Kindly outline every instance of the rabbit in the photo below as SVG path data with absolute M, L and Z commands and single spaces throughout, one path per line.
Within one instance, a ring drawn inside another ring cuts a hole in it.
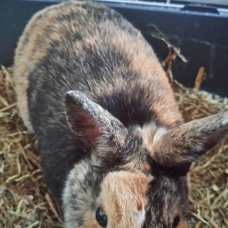
M 63 212 L 63 220 L 65 228 L 142 228 L 186 228 L 188 224 L 190 182 L 189 173 L 192 163 L 226 137 L 228 133 L 228 112 L 221 113 L 184 123 L 167 76 L 153 49 L 138 30 L 119 13 L 107 6 L 93 2 L 68 1 L 50 6 L 36 13 L 27 24 L 17 44 L 14 60 L 14 77 L 18 109 L 28 132 L 33 133 L 38 141 L 38 149 L 41 159 L 41 165 L 44 178 L 53 195 L 58 198 Z

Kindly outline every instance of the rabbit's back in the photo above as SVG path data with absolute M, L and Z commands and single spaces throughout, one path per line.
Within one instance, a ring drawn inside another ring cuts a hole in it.
M 134 125 L 142 125 L 154 121 L 159 125 L 170 128 L 179 124 L 182 120 L 170 86 L 167 78 L 155 54 L 140 32 L 116 12 L 108 8 L 94 3 L 80 2 L 68 2 L 49 7 L 39 12 L 31 19 L 19 41 L 15 56 L 14 75 L 18 97 L 18 106 L 25 124 L 30 131 L 34 132 L 39 142 L 39 149 L 41 154 L 43 171 L 50 188 L 58 195 L 67 172 L 72 168 L 74 163 L 78 161 L 81 151 L 85 149 L 79 141 L 75 140 L 67 124 L 65 115 L 64 98 L 67 91 L 72 90 L 79 90 L 84 92 L 87 96 L 100 105 L 118 119 L 127 127 Z

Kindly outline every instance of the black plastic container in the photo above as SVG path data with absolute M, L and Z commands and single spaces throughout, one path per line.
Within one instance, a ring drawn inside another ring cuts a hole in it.
M 181 53 L 189 62 L 184 62 L 178 58 L 174 61 L 172 69 L 174 78 L 188 87 L 193 87 L 197 73 L 200 67 L 205 67 L 206 79 L 200 88 L 209 92 L 228 97 L 228 8 L 220 6 L 187 5 L 179 4 L 180 1 L 172 1 L 168 5 L 166 1 L 158 0 L 156 3 L 148 1 L 112 1 L 98 1 L 115 9 L 139 29 L 154 49 L 160 59 L 164 60 L 168 53 L 167 45 L 163 41 L 153 37 L 157 32 L 153 25 L 155 25 L 166 37 L 171 43 L 180 49 Z M 0 0 L 0 63 L 6 66 L 10 66 L 13 62 L 14 51 L 18 40 L 22 32 L 24 27 L 33 14 L 44 7 L 61 2 L 61 0 Z

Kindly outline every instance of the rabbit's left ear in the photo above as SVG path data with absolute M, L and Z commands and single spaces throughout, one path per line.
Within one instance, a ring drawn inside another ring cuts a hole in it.
M 191 165 L 198 157 L 204 154 L 215 146 L 228 135 L 228 112 L 224 112 L 204 118 L 198 119 L 181 125 L 169 131 L 153 142 L 152 149 L 150 152 L 151 157 L 159 164 L 166 167 L 174 167 L 183 171 L 187 173 Z
M 121 157 L 120 150 L 124 145 L 126 134 L 127 136 L 127 130 L 120 121 L 113 116 L 106 110 L 105 110 L 98 104 L 94 102 L 90 99 L 82 92 L 75 90 L 73 91 L 69 91 L 66 93 L 65 102 L 67 121 L 69 125 L 71 130 L 74 134 L 76 138 L 80 138 L 84 143 L 98 149 L 96 155 L 100 157 L 106 158 L 111 160 L 112 157 Z M 119 152 L 117 155 L 117 150 Z

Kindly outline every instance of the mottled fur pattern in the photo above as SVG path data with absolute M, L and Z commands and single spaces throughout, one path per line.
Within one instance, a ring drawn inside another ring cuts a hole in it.
M 102 227 L 115 228 L 186 228 L 188 209 L 188 171 L 192 162 L 214 146 L 228 134 L 228 113 L 222 113 L 203 119 L 184 124 L 167 78 L 153 50 L 143 37 L 140 32 L 115 11 L 96 3 L 71 1 L 49 7 L 35 14 L 28 23 L 18 43 L 15 55 L 14 68 L 14 77 L 19 109 L 24 122 L 29 132 L 35 133 L 41 158 L 41 164 L 44 177 L 50 189 L 59 198 L 63 209 L 66 228 L 101 228 L 95 212 L 101 207 L 107 218 L 107 224 Z

